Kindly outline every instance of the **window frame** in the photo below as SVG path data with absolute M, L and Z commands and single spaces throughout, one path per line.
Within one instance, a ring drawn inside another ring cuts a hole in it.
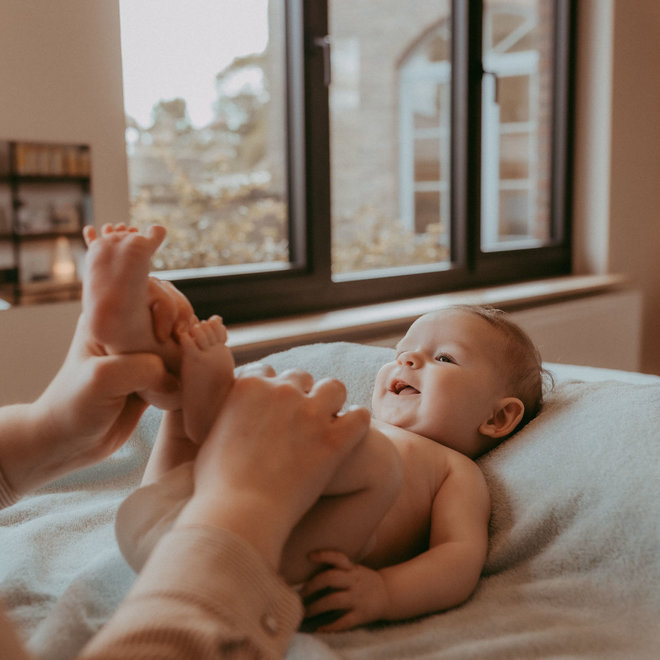
M 483 68 L 481 61 L 483 5 L 481 0 L 452 0 L 452 53 L 453 59 L 451 129 L 451 267 L 429 270 L 428 266 L 334 277 L 331 272 L 330 112 L 324 75 L 327 53 L 322 41 L 328 34 L 328 0 L 285 0 L 286 10 L 287 127 L 287 173 L 290 232 L 290 267 L 212 276 L 178 273 L 170 279 L 189 298 L 200 318 L 219 312 L 228 324 L 359 305 L 568 274 L 572 271 L 570 229 L 573 120 L 573 74 L 569 64 L 574 61 L 576 14 L 576 0 L 553 0 L 559 38 L 555 38 L 555 60 L 551 213 L 552 233 L 557 240 L 551 245 L 487 253 L 480 249 L 481 217 L 481 95 Z

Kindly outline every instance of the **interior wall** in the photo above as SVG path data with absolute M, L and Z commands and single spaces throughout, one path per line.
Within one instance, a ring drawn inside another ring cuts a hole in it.
M 1 0 L 0 10 L 0 138 L 85 143 L 91 145 L 93 211 L 96 224 L 125 220 L 128 216 L 128 187 L 124 139 L 124 120 L 118 2 L 114 0 L 60 0 L 53 2 L 38 0 Z M 79 303 L 57 303 L 13 308 L 0 313 L 0 403 L 33 398 L 53 376 L 66 353 L 80 308 Z
M 609 271 L 628 273 L 644 296 L 644 319 L 641 345 L 642 369 L 660 375 L 660 96 L 660 39 L 660 3 L 656 0 L 637 0 L 633 3 L 622 0 L 616 0 L 613 25 L 612 124 L 610 194 Z
M 128 186 L 124 138 L 124 118 L 119 31 L 119 10 L 117 0 L 59 0 L 55 2 L 44 2 L 40 0 L 3 0 L 0 4 L 0 88 L 3 100 L 0 104 L 0 138 L 87 143 L 91 146 L 93 207 L 96 224 L 126 219 L 128 215 Z
M 643 315 L 640 343 L 641 370 L 660 375 L 660 185 L 660 80 L 654 73 L 660 63 L 660 4 L 655 0 L 636 0 L 634 4 L 623 0 L 580 0 L 578 7 L 579 25 L 578 34 L 576 144 L 574 206 L 574 264 L 577 273 L 620 273 L 628 275 L 632 284 L 642 293 Z
M 581 0 L 578 6 L 578 36 L 577 42 L 575 130 L 573 206 L 573 268 L 577 274 L 609 274 L 609 223 L 602 221 L 610 216 L 610 196 L 602 192 L 610 189 L 610 143 L 612 124 L 609 100 L 612 95 L 612 42 L 614 7 L 613 0 Z

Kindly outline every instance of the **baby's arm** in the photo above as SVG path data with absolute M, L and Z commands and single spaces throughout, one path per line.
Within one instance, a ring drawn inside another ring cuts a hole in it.
M 332 564 L 336 568 L 319 574 L 306 585 L 303 595 L 309 595 L 328 587 L 337 590 L 311 604 L 307 609 L 306 616 L 311 617 L 334 610 L 341 610 L 346 613 L 335 622 L 320 629 L 324 631 L 338 631 L 379 620 L 399 620 L 452 608 L 466 600 L 475 589 L 485 562 L 488 544 L 488 523 L 490 515 L 490 500 L 485 480 L 477 465 L 460 456 L 452 465 L 449 473 L 434 498 L 431 517 L 430 544 L 429 550 L 403 563 L 376 570 L 353 564 L 342 555 L 331 551 L 315 553 L 315 560 Z

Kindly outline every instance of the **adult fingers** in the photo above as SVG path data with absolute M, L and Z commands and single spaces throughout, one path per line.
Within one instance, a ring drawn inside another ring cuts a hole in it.
M 371 421 L 371 416 L 368 410 L 363 407 L 353 407 L 348 410 L 337 414 L 332 423 L 333 440 L 342 447 L 342 453 L 346 454 L 352 450 L 368 433 Z
M 237 378 L 246 377 L 258 377 L 271 378 L 276 376 L 276 372 L 272 366 L 262 363 L 252 363 L 238 367 L 235 373 Z
M 314 379 L 312 375 L 301 369 L 289 369 L 276 376 L 276 380 L 283 382 L 288 382 L 293 384 L 305 393 L 309 393 L 314 386 Z
M 164 280 L 159 280 L 162 286 L 171 296 L 177 309 L 177 320 L 180 322 L 184 322 L 189 325 L 198 321 L 199 320 L 195 314 L 192 305 L 186 296 L 174 285 L 170 281 Z
M 162 343 L 166 341 L 170 338 L 176 321 L 178 312 L 170 293 L 157 278 L 149 277 L 148 282 L 148 297 L 151 302 L 150 307 L 152 315 L 152 327 L 157 340 Z
M 172 393 L 178 390 L 178 381 L 166 369 L 161 359 L 157 355 L 146 353 L 135 353 L 99 357 L 95 365 L 96 372 L 95 376 L 100 388 L 102 388 L 110 395 L 121 396 L 150 389 L 165 394 Z
M 158 341 L 162 343 L 166 341 L 171 337 L 174 330 L 179 326 L 184 326 L 187 330 L 197 319 L 192 306 L 185 296 L 170 282 L 153 277 L 149 277 L 148 284 L 148 296 L 152 313 L 152 324 L 154 333 Z
M 327 412 L 333 415 L 338 414 L 344 405 L 346 399 L 347 393 L 345 385 L 339 380 L 332 378 L 326 378 L 320 380 L 314 384 L 310 392 L 311 396 L 316 398 L 325 404 Z

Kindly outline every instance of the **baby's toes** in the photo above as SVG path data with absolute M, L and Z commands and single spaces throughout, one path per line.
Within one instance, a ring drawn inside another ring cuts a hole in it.
M 212 333 L 207 321 L 202 321 L 195 324 L 191 327 L 191 334 L 197 347 L 201 350 L 207 350 L 212 344 Z
M 222 319 L 219 315 L 214 315 L 208 319 L 208 326 L 212 337 L 213 343 L 225 343 L 227 340 L 227 331 Z
M 83 227 L 83 236 L 86 246 L 88 247 L 98 238 L 97 233 L 95 227 L 91 225 L 87 225 Z

